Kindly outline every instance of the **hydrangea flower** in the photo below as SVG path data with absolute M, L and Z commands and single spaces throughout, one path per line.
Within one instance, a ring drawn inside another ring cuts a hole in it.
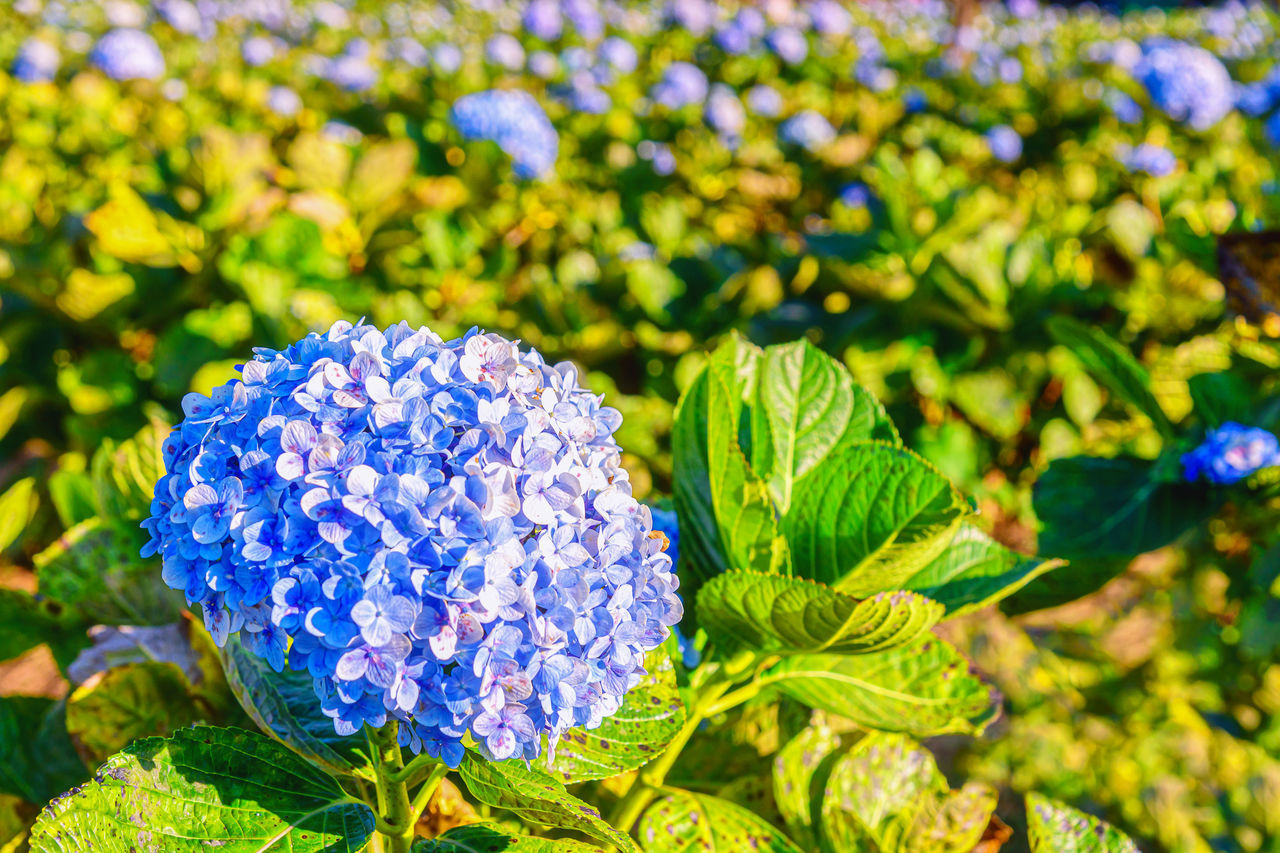
M 835 0 L 817 0 L 808 6 L 808 10 L 813 30 L 821 35 L 835 37 L 848 35 L 852 28 L 852 16 L 846 8 Z
M 258 35 L 246 39 L 242 46 L 242 57 L 245 63 L 252 67 L 258 67 L 267 64 L 276 56 L 277 46 L 275 41 L 269 37 Z
M 451 108 L 451 119 L 464 138 L 495 141 L 512 159 L 515 173 L 523 179 L 544 177 L 553 168 L 558 151 L 558 136 L 542 108 L 530 94 L 521 90 L 489 90 L 460 97 Z
M 1231 485 L 1266 467 L 1280 465 L 1280 442 L 1274 434 L 1263 429 L 1245 426 L 1235 422 L 1227 422 L 1208 433 L 1201 444 L 1181 457 L 1184 478 L 1193 483 L 1203 478 L 1216 485 Z
M 157 79 L 165 74 L 165 62 L 158 46 L 150 35 L 137 29 L 121 28 L 106 33 L 95 45 L 89 58 L 91 63 L 112 79 L 119 81 L 142 79 Z
M 202 16 L 198 8 L 188 0 L 164 0 L 156 5 L 157 10 L 162 18 L 172 27 L 179 32 L 188 35 L 194 35 L 202 30 L 204 24 Z
M 765 40 L 770 50 L 788 65 L 797 65 L 805 61 L 808 54 L 808 43 L 803 33 L 792 27 L 778 27 L 769 32 Z
M 836 131 L 825 117 L 812 110 L 804 110 L 788 118 L 779 128 L 779 138 L 786 143 L 800 146 L 811 151 L 817 151 L 833 141 L 836 136 Z
M 745 110 L 736 92 L 725 83 L 716 83 L 711 87 L 704 109 L 704 120 L 719 136 L 731 143 L 739 137 L 745 127 L 746 117 Z
M 1145 143 L 1135 146 L 1121 145 L 1117 151 L 1117 159 L 1130 172 L 1143 172 L 1156 177 L 1162 177 L 1171 174 L 1177 166 L 1176 156 L 1169 150 L 1157 145 Z
M 144 555 L 161 554 L 165 581 L 199 606 L 218 644 L 237 632 L 244 647 L 276 666 L 311 673 L 320 706 L 341 736 L 400 719 L 403 743 L 457 765 L 468 732 L 490 759 L 535 758 L 569 728 L 599 726 L 643 675 L 643 655 L 662 644 L 683 613 L 671 562 L 648 509 L 633 498 L 613 435 L 622 417 L 581 386 L 571 364 L 552 365 L 500 336 L 473 331 L 451 342 L 403 323 L 384 330 L 339 321 L 324 335 L 312 334 L 281 352 L 260 347 L 235 382 L 183 399 L 185 418 L 163 444 L 165 472 L 156 486 Z
M 598 50 L 598 57 L 613 69 L 624 74 L 629 74 L 636 69 L 638 62 L 637 50 L 631 43 L 621 37 L 611 36 L 603 41 Z
M 23 42 L 15 59 L 12 71 L 14 77 L 24 83 L 49 82 L 55 78 L 61 62 L 59 50 L 47 41 L 32 37 Z
M 675 172 L 677 165 L 676 159 L 669 145 L 651 140 L 643 140 L 637 146 L 637 153 L 641 158 L 650 162 L 655 173 L 662 176 L 666 176 Z
M 677 60 L 666 67 L 662 78 L 653 88 L 651 95 L 653 100 L 671 109 L 678 109 L 687 105 L 700 102 L 706 97 L 708 90 L 708 81 L 704 72 L 695 65 Z
M 773 118 L 781 113 L 783 106 L 783 100 L 781 94 L 774 88 L 766 84 L 758 84 L 748 91 L 746 99 L 748 109 L 754 114 L 762 117 Z
M 1122 122 L 1129 124 L 1135 124 L 1141 121 L 1143 116 L 1142 107 L 1130 96 L 1117 90 L 1112 90 L 1106 95 L 1105 102 L 1112 113 Z
M 485 45 L 485 57 L 487 61 L 494 65 L 509 71 L 518 71 L 523 67 L 525 60 L 525 52 L 519 41 L 509 33 L 497 33 L 488 40 Z
M 604 34 L 604 20 L 596 0 L 562 0 L 562 7 L 564 14 L 580 38 L 589 42 L 599 39 Z
M 1185 123 L 1196 130 L 1207 130 L 1224 117 L 1233 107 L 1234 101 L 1231 78 L 1225 66 L 1209 51 L 1186 43 L 1168 40 L 1157 40 L 1144 45 L 1142 57 L 1134 68 L 1135 77 L 1142 82 L 1156 106 L 1172 119 Z
M 1021 136 L 1012 128 L 1006 125 L 997 125 L 989 130 L 986 135 L 986 139 L 990 152 L 996 159 L 1006 163 L 1014 162 L 1021 157 L 1023 145 Z
M 563 18 L 558 0 L 532 0 L 524 10 L 522 21 L 525 31 L 536 38 L 546 41 L 553 41 L 559 38 L 563 30 Z
M 1269 142 L 1276 147 L 1280 147 L 1280 110 L 1270 116 L 1264 124 L 1264 132 Z
M 735 16 L 717 30 L 713 38 L 714 43 L 727 53 L 740 55 L 750 52 L 755 41 L 763 36 L 766 30 L 766 23 L 763 13 L 753 7 L 745 7 L 737 12 Z
M 278 115 L 287 118 L 292 117 L 298 113 L 302 106 L 301 98 L 294 90 L 286 86 L 279 85 L 271 87 L 267 94 L 267 105 L 270 110 Z
M 838 196 L 839 201 L 849 208 L 864 208 L 868 206 L 874 197 L 868 184 L 858 181 L 845 184 L 840 190 Z

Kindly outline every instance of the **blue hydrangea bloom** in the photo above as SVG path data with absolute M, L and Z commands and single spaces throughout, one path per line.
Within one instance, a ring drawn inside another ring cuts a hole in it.
M 267 105 L 270 110 L 278 115 L 287 118 L 292 117 L 298 113 L 302 106 L 301 97 L 292 89 L 283 85 L 272 86 L 267 95 Z
M 559 38 L 563 30 L 563 18 L 558 0 L 532 0 L 526 8 L 523 14 L 522 21 L 525 31 L 536 38 L 546 41 L 553 41 Z
M 598 56 L 614 70 L 624 74 L 629 74 L 636 69 L 638 62 L 637 50 L 629 41 L 617 36 L 611 36 L 603 41 L 598 50 Z
M 1145 143 L 1135 146 L 1121 145 L 1117 151 L 1117 160 L 1131 172 L 1144 172 L 1152 176 L 1161 177 L 1171 174 L 1177 166 L 1176 156 L 1169 150 L 1157 145 Z
M 1276 147 L 1280 147 L 1280 110 L 1270 116 L 1264 124 L 1264 132 L 1269 142 Z
M 12 73 L 15 78 L 25 83 L 48 82 L 56 77 L 61 61 L 58 49 L 47 41 L 33 37 L 26 40 L 20 48 L 13 64 Z
M 704 0 L 672 0 L 667 6 L 667 16 L 675 25 L 686 30 L 695 36 L 702 37 L 710 30 L 714 23 L 717 10 L 713 4 Z
M 1245 426 L 1235 422 L 1227 422 L 1208 433 L 1200 445 L 1182 456 L 1184 479 L 1193 482 L 1204 478 L 1215 485 L 1231 485 L 1266 467 L 1280 465 L 1280 442 L 1274 434 L 1263 429 Z
M 852 17 L 848 10 L 836 0 L 817 0 L 807 6 L 812 27 L 814 31 L 822 35 L 835 37 L 847 35 L 852 30 Z
M 559 137 L 540 104 L 527 92 L 520 90 L 490 90 L 464 96 L 456 100 L 451 110 L 452 121 L 465 139 L 481 139 L 496 142 L 512 159 L 516 176 L 527 179 L 545 177 L 553 168 L 558 153 Z
M 245 63 L 252 67 L 258 67 L 264 65 L 272 60 L 276 54 L 277 48 L 276 42 L 271 38 L 259 35 L 246 39 L 242 46 L 242 57 Z
M 517 71 L 523 67 L 525 59 L 525 52 L 519 41 L 509 33 L 497 33 L 486 42 L 485 49 L 485 57 L 487 61 L 494 65 L 510 71 Z
M 745 127 L 746 115 L 742 102 L 733 88 L 723 83 L 717 83 L 712 86 L 704 107 L 704 121 L 722 138 L 731 142 L 739 137 Z
M 597 0 L 562 0 L 562 7 L 564 14 L 579 37 L 588 42 L 598 40 L 604 34 L 604 19 L 598 6 Z
M 763 13 L 753 7 L 745 7 L 737 12 L 735 16 L 718 29 L 713 37 L 714 43 L 727 53 L 740 55 L 750 52 L 756 40 L 765 35 L 766 23 Z
M 650 162 L 655 173 L 659 175 L 666 176 L 675 172 L 677 164 L 674 154 L 668 144 L 649 140 L 643 140 L 637 146 L 637 152 L 641 158 Z
M 199 9 L 189 0 L 164 0 L 156 5 L 157 11 L 166 22 L 177 31 L 189 35 L 193 35 L 198 33 L 202 30 L 204 22 Z
M 432 61 L 439 72 L 445 74 L 452 74 L 458 71 L 461 66 L 463 59 L 461 49 L 452 43 L 442 42 L 434 46 L 431 52 Z
M 1235 106 L 1245 114 L 1254 117 L 1262 116 L 1270 110 L 1274 104 L 1273 95 L 1269 86 L 1264 82 L 1256 82 L 1240 85 L 1236 88 Z
M 149 34 L 135 29 L 123 28 L 110 31 L 100 38 L 91 52 L 90 62 L 108 76 L 118 81 L 142 79 L 157 79 L 165 74 L 165 62 L 157 44 Z
M 825 117 L 812 110 L 804 110 L 788 118 L 779 128 L 779 137 L 784 142 L 802 147 L 811 151 L 817 151 L 833 141 L 836 136 L 836 131 Z
M 1142 107 L 1130 96 L 1117 90 L 1111 90 L 1106 96 L 1105 103 L 1113 114 L 1122 122 L 1128 124 L 1135 124 L 1141 121 L 1143 116 Z
M 704 72 L 695 65 L 680 60 L 667 66 L 661 79 L 653 88 L 651 95 L 653 100 L 671 109 L 678 109 L 687 105 L 700 102 L 706 97 L 708 90 L 708 81 Z
M 869 186 L 863 182 L 857 181 L 844 185 L 840 190 L 838 196 L 840 202 L 851 208 L 866 208 L 874 197 Z
M 1207 130 L 1233 109 L 1234 100 L 1231 77 L 1225 66 L 1210 52 L 1197 46 L 1170 40 L 1155 40 L 1144 45 L 1142 57 L 1134 69 L 1135 76 L 1146 88 L 1154 104 L 1172 119 L 1182 122 L 1197 130 Z
M 250 652 L 313 677 L 319 705 L 342 736 L 398 718 L 404 744 L 457 765 L 468 732 L 490 759 L 535 758 L 569 728 L 599 726 L 643 675 L 643 656 L 663 643 L 682 614 L 676 576 L 648 508 L 635 501 L 613 435 L 622 417 L 581 386 L 571 364 L 547 365 L 538 353 L 476 329 L 452 342 L 403 323 L 386 329 L 340 322 L 281 351 L 259 348 L 238 381 L 183 399 L 185 418 L 163 444 L 165 472 L 156 486 L 144 555 L 161 554 L 164 580 L 201 607 L 208 629 L 220 645 L 234 632 Z
M 783 99 L 778 90 L 766 84 L 758 84 L 748 91 L 746 99 L 748 109 L 754 114 L 762 117 L 771 118 L 777 117 L 781 113 L 783 106 Z
M 904 110 L 908 113 L 918 113 L 924 111 L 928 105 L 928 99 L 924 92 L 917 88 L 913 87 L 903 92 L 903 102 Z
M 377 83 L 378 73 L 369 62 L 367 57 L 358 52 L 348 51 L 327 61 L 323 67 L 324 77 L 340 88 L 350 92 L 359 92 L 369 90 Z
M 990 152 L 996 159 L 1006 163 L 1014 162 L 1021 157 L 1023 145 L 1021 136 L 1012 128 L 1006 125 L 998 125 L 990 129 L 985 136 Z
M 804 34 L 794 27 L 778 27 L 769 32 L 765 40 L 770 50 L 788 65 L 798 65 L 806 59 L 808 54 L 808 43 Z

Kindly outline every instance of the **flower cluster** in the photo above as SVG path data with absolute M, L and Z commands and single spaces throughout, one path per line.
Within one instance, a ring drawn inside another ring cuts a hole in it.
M 1230 74 L 1220 60 L 1203 48 L 1172 40 L 1157 40 L 1144 45 L 1142 57 L 1134 68 L 1135 75 L 1145 86 L 1154 104 L 1172 119 L 1186 123 L 1195 130 L 1208 130 L 1233 109 L 1235 99 Z
M 451 110 L 452 121 L 465 138 L 495 141 L 512 159 L 515 173 L 525 179 L 543 177 L 553 168 L 558 152 L 559 143 L 558 136 L 542 108 L 530 94 L 521 90 L 489 90 L 463 96 L 454 103 Z
M 985 136 L 991 155 L 1001 162 L 1010 163 L 1015 161 L 1021 157 L 1023 149 L 1023 142 L 1021 136 L 1012 128 L 1006 125 L 998 125 L 990 129 Z
M 1280 442 L 1274 434 L 1266 430 L 1233 422 L 1227 422 L 1208 433 L 1200 445 L 1182 456 L 1184 478 L 1191 482 L 1205 479 L 1216 485 L 1232 485 L 1263 468 L 1280 465 Z
M 207 626 L 220 644 L 237 631 L 244 646 L 273 665 L 311 673 L 322 709 L 342 735 L 399 718 L 405 744 L 457 764 L 468 731 L 492 759 L 539 755 L 544 734 L 552 747 L 565 729 L 600 725 L 644 673 L 642 656 L 662 643 L 683 614 L 672 564 L 647 508 L 634 500 L 613 434 L 622 417 L 580 386 L 571 364 L 552 365 L 498 336 L 474 331 L 452 342 L 403 323 L 385 330 L 341 322 L 280 352 L 263 348 L 243 367 L 242 380 L 183 399 L 185 419 L 163 444 L 166 472 L 156 487 L 145 554 L 161 553 L 165 581 L 202 607 Z
M 1156 177 L 1162 177 L 1171 174 L 1177 167 L 1177 158 L 1172 152 L 1162 146 L 1146 143 L 1136 146 L 1120 145 L 1117 151 L 1117 160 L 1131 172 L 1143 172 Z
M 803 110 L 788 118 L 779 128 L 778 134 L 781 141 L 802 147 L 810 151 L 818 151 L 835 140 L 837 134 L 835 129 L 825 117 L 813 110 Z
M 15 78 L 25 83 L 48 82 L 55 78 L 61 63 L 61 58 L 58 49 L 47 41 L 33 37 L 25 41 L 20 48 L 13 64 L 12 73 Z
M 156 80 L 165 73 L 165 62 L 157 43 L 149 34 L 137 29 L 122 28 L 107 32 L 95 45 L 90 56 L 91 63 L 108 76 L 118 81 L 145 79 Z

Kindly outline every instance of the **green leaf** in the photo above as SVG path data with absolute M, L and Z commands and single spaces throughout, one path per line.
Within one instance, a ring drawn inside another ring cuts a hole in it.
M 37 499 L 34 493 L 35 478 L 30 477 L 17 480 L 0 498 L 0 551 L 6 550 L 16 542 L 29 522 L 36 509 Z
M 814 818 L 825 798 L 821 783 L 829 770 L 829 759 L 841 746 L 841 737 L 825 725 L 814 725 L 802 731 L 779 750 L 774 760 L 773 775 L 774 799 L 791 835 L 802 848 L 812 849 L 818 846 Z
M 87 778 L 90 772 L 81 761 L 67 732 L 66 719 L 66 703 L 42 697 L 4 696 L 0 698 L 0 793 L 10 794 L 39 805 Z
M 92 458 L 90 468 L 99 516 L 117 521 L 137 521 L 147 516 L 156 483 L 164 471 L 162 446 L 170 431 L 170 426 L 154 418 L 133 437 L 118 444 L 109 440 L 105 441 Z
M 434 839 L 417 839 L 411 853 L 588 853 L 599 848 L 571 840 L 512 835 L 493 825 L 480 823 L 454 827 Z
M 903 448 L 879 442 L 864 442 L 848 446 L 798 482 L 792 506 L 783 523 L 790 546 L 794 573 L 858 596 L 895 589 L 940 553 L 951 539 L 968 509 L 963 497 L 948 480 L 918 455 Z
M 89 645 L 90 641 L 86 632 L 88 626 L 77 613 L 57 602 L 35 597 L 21 590 L 0 588 L 0 661 L 12 659 L 42 644 L 48 644 L 58 665 L 64 670 L 73 662 L 80 651 Z
M 637 832 L 646 853 L 678 853 L 713 850 L 738 851 L 757 850 L 775 853 L 801 853 L 801 849 L 777 829 L 747 809 L 717 797 L 681 790 L 672 790 L 669 794 L 653 803 L 641 818 Z
M 937 602 L 945 608 L 947 619 L 988 606 L 1009 596 L 1046 572 L 1064 565 L 1064 561 L 1026 556 L 1004 547 L 973 526 L 966 524 L 961 527 L 948 547 L 928 565 L 904 582 L 904 588 L 918 592 Z
M 91 478 L 84 471 L 60 469 L 51 474 L 47 481 L 47 486 L 53 505 L 64 528 L 70 528 L 95 516 L 97 511 L 96 499 Z
M 1089 371 L 1106 386 L 1111 393 L 1130 404 L 1148 417 L 1159 432 L 1168 439 L 1174 436 L 1173 427 L 1151 390 L 1151 381 L 1149 375 L 1128 350 L 1103 332 L 1085 325 L 1069 317 L 1058 315 L 1047 321 L 1046 327 L 1050 335 L 1056 342 L 1069 348 Z
M 760 359 L 751 422 L 751 465 L 760 477 L 766 479 L 779 512 L 784 514 L 790 506 L 795 481 L 821 463 L 834 449 L 855 441 L 877 439 L 898 443 L 898 435 L 882 406 L 868 391 L 854 384 L 848 370 L 804 339 L 797 342 L 769 347 Z
M 210 715 L 191 695 L 187 678 L 176 664 L 164 662 L 131 663 L 113 668 L 75 690 L 67 700 L 67 729 L 91 765 L 97 765 L 138 738 L 162 735 L 206 719 Z
M 214 848 L 225 853 L 256 853 L 271 849 L 285 849 L 299 853 L 355 853 L 363 848 L 374 828 L 374 816 L 367 806 L 348 795 L 333 778 L 266 737 L 245 730 L 201 727 L 181 730 L 169 739 L 153 738 L 138 741 L 106 762 L 91 782 L 51 803 L 39 818 L 31 833 L 31 853 L 131 853 L 138 850 L 203 851 Z
M 145 541 L 145 533 L 132 525 L 118 524 L 99 518 L 93 518 L 68 530 L 53 544 L 35 557 L 41 593 L 76 608 L 94 623 L 117 625 L 168 625 L 180 619 L 184 604 L 182 594 L 162 582 L 160 560 L 143 560 L 138 553 Z
M 1120 831 L 1094 817 L 1037 794 L 1031 792 L 1027 797 L 1028 833 L 1031 853 L 1141 853 L 1135 843 Z
M 783 692 L 808 706 L 843 716 L 866 728 L 928 736 L 950 733 L 979 734 L 999 713 L 991 690 L 970 672 L 966 661 L 952 646 L 932 636 L 920 644 L 864 655 L 800 655 L 786 658 L 768 670 L 761 679 L 766 683 L 776 683 Z
M 1208 427 L 1216 427 L 1227 421 L 1249 422 L 1251 392 L 1245 381 L 1234 373 L 1200 373 L 1187 380 L 1195 412 Z
M 872 732 L 859 741 L 835 762 L 827 782 L 821 809 L 822 826 L 827 845 L 832 850 L 868 850 L 890 853 L 899 850 L 919 804 L 946 792 L 947 784 L 930 752 L 904 735 Z
M 994 789 L 983 783 L 967 782 L 962 788 L 928 799 L 921 803 L 907 832 L 903 848 L 904 853 L 971 853 L 976 850 L 990 822 L 998 803 L 998 794 Z
M 879 593 L 863 601 L 807 579 L 732 570 L 713 579 L 700 590 L 698 601 L 701 623 L 712 638 L 732 652 L 741 648 L 769 654 L 828 652 L 851 654 L 873 652 L 915 642 L 939 620 L 944 609 L 925 597 L 907 592 Z
M 337 775 L 372 776 L 368 744 L 364 738 L 339 736 L 335 731 L 332 720 L 321 712 L 314 688 L 314 679 L 305 671 L 275 672 L 264 659 L 245 650 L 237 637 L 230 637 L 218 653 L 231 690 L 248 716 L 267 734 L 304 758 Z
M 665 649 L 660 648 L 649 653 L 645 661 L 649 673 L 626 694 L 619 710 L 594 729 L 573 729 L 562 735 L 555 749 L 555 761 L 550 763 L 547 750 L 535 763 L 535 767 L 568 784 L 604 778 L 641 767 L 658 756 L 684 724 L 686 712 L 677 687 L 673 663 Z
M 473 797 L 490 806 L 505 809 L 530 822 L 575 830 L 631 853 L 638 853 L 638 849 L 629 836 L 608 824 L 596 809 L 568 793 L 558 780 L 538 770 L 526 769 L 521 761 L 492 762 L 468 752 L 458 772 Z
M 1035 484 L 1032 503 L 1043 528 L 1040 537 L 1042 553 L 1065 557 L 1106 556 L 1132 557 L 1166 545 L 1213 514 L 1219 503 L 1207 490 L 1194 484 L 1161 482 L 1156 463 L 1128 457 L 1102 458 L 1081 456 L 1055 460 Z

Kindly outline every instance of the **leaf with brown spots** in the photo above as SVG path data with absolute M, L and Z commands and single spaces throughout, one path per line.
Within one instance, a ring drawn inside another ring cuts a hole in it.
M 571 840 L 512 835 L 491 824 L 473 824 L 454 828 L 436 838 L 416 840 L 411 853 L 591 853 L 599 848 Z
M 653 803 L 641 818 L 638 834 L 646 853 L 691 853 L 695 851 L 767 851 L 771 853 L 801 853 L 801 849 L 784 834 L 755 814 L 731 802 L 715 797 L 672 788 L 667 795 Z
M 1028 835 L 1032 853 L 1141 853 L 1135 843 L 1123 833 L 1097 818 L 1031 792 L 1027 797 Z

